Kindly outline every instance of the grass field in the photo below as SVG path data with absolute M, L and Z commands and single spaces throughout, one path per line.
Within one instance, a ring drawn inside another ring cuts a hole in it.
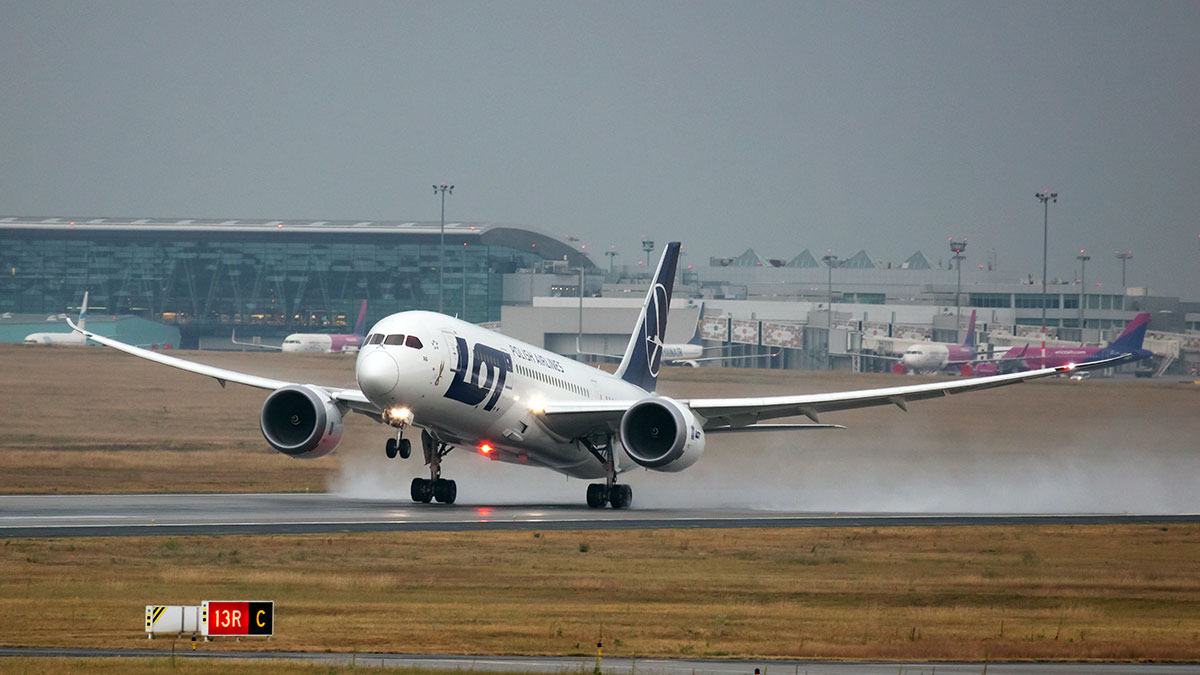
M 0 387 L 0 408 L 5 414 L 0 442 L 0 493 L 255 491 L 324 491 L 350 451 L 360 450 L 380 461 L 388 429 L 356 414 L 348 417 L 341 450 L 319 460 L 291 460 L 269 449 L 258 430 L 258 412 L 267 392 L 235 385 L 223 389 L 211 379 L 150 363 L 107 349 L 0 345 L 5 387 Z M 1094 465 L 1123 460 L 1134 450 L 1170 456 L 1160 473 L 1166 477 L 1188 475 L 1188 465 L 1200 434 L 1200 386 L 1177 382 L 1092 380 L 1081 382 L 1047 380 L 911 405 L 908 414 L 889 407 L 832 414 L 822 420 L 847 424 L 851 429 L 803 436 L 763 435 L 713 437 L 704 460 L 680 479 L 692 480 L 703 472 L 728 473 L 721 457 L 764 458 L 763 450 L 803 443 L 813 451 L 799 457 L 807 474 L 824 473 L 838 481 L 859 480 L 866 463 L 879 468 L 883 480 L 915 466 L 921 474 L 966 456 L 1016 464 L 1033 457 Z M 673 396 L 765 395 L 843 390 L 915 383 L 926 379 L 883 375 L 726 369 L 665 368 L 659 390 Z M 304 382 L 353 386 L 353 358 L 337 355 L 183 352 L 183 356 L 218 366 Z M 768 475 L 779 474 L 779 460 L 771 457 L 755 469 Z M 460 460 L 456 453 L 446 461 L 449 474 Z M 855 473 L 839 475 L 851 463 Z M 1134 510 L 1134 503 L 1114 510 Z
M 6 540 L 1 547 L 0 642 L 10 645 L 135 647 L 168 646 L 166 641 L 147 642 L 143 632 L 144 604 L 196 604 L 205 599 L 274 599 L 276 637 L 271 641 L 219 642 L 204 648 L 589 655 L 601 635 L 611 656 L 726 656 L 875 659 L 1111 659 L 1200 660 L 1200 580 L 1195 573 L 1200 553 L 1200 525 L 832 529 L 427 533 L 48 540 Z

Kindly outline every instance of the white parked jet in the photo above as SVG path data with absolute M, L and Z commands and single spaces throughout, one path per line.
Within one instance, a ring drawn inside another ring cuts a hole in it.
M 236 329 L 232 330 L 231 339 L 232 343 L 237 345 L 280 350 L 284 352 L 339 353 L 354 353 L 359 349 L 363 341 L 366 316 L 367 301 L 363 299 L 353 334 L 297 333 L 289 334 L 284 340 L 281 346 L 241 341 L 236 340 Z
M 27 335 L 23 340 L 24 344 L 74 345 L 81 346 L 86 344 L 87 338 L 84 334 L 77 331 L 82 331 L 86 325 L 88 298 L 88 292 L 85 291 L 79 317 L 78 329 L 68 332 L 38 332 Z M 68 324 L 75 329 L 75 325 L 68 320 Z
M 907 410 L 907 402 L 1016 383 L 1077 368 L 1073 365 L 981 378 L 839 393 L 747 398 L 675 399 L 654 394 L 680 244 L 671 242 L 664 252 L 620 366 L 613 375 L 454 318 L 426 311 L 409 311 L 388 316 L 373 325 L 356 361 L 357 390 L 272 379 L 204 365 L 149 351 L 79 330 L 97 342 L 152 361 L 229 382 L 270 390 L 260 412 L 260 427 L 267 442 L 278 451 L 296 458 L 320 457 L 334 450 L 342 437 L 344 415 L 355 411 L 394 427 L 398 436 L 387 441 L 387 455 L 408 457 L 412 445 L 402 434 L 410 427 L 419 428 L 430 479 L 414 478 L 410 489 L 413 501 L 453 503 L 457 493 L 455 481 L 442 478 L 442 459 L 455 447 L 470 448 L 499 461 L 547 468 L 572 477 L 604 480 L 587 486 L 588 506 L 623 508 L 631 505 L 632 488 L 616 481 L 622 472 L 640 467 L 667 472 L 683 471 L 702 457 L 708 433 L 836 428 L 817 419 L 824 412 L 891 404 Z M 760 424 L 766 420 L 801 416 L 811 419 L 812 424 Z M 1078 368 L 1105 367 L 1117 358 Z
M 727 355 L 703 357 L 704 351 L 725 350 L 729 346 L 703 347 L 701 341 L 700 321 L 704 315 L 704 306 L 702 302 L 699 306 L 698 320 L 692 336 L 687 343 L 661 343 L 661 361 L 670 365 L 698 367 L 700 362 L 709 361 L 731 361 L 747 359 L 758 359 L 766 357 L 774 357 L 778 353 L 731 356 Z M 576 352 L 579 356 L 621 359 L 623 355 L 584 352 L 580 350 L 577 337 Z

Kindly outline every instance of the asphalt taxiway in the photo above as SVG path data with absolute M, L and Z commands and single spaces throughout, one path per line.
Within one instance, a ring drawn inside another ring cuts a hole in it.
M 455 531 L 513 529 L 612 529 L 801 527 L 864 527 L 964 525 L 1191 523 L 1200 522 L 1200 514 L 1000 514 L 820 513 L 733 509 L 590 509 L 574 505 L 448 505 L 359 499 L 323 494 L 147 494 L 121 495 L 0 495 L 0 537 L 41 537 L 314 533 L 406 531 Z

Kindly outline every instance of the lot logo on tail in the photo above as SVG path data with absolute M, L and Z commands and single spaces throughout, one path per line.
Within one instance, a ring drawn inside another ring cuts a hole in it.
M 653 287 L 650 307 L 647 308 L 646 319 L 643 325 L 643 338 L 646 344 L 646 357 L 648 370 L 655 377 L 659 374 L 664 334 L 666 323 L 666 314 L 669 307 L 669 301 L 667 289 L 660 283 L 656 283 Z
M 466 340 L 461 337 L 455 337 L 457 348 L 457 365 L 452 382 L 443 396 L 473 407 L 488 399 L 483 408 L 487 412 L 494 409 L 504 388 L 507 374 L 512 370 L 512 360 L 509 354 L 500 350 L 478 343 L 474 347 L 473 353 L 469 351 Z

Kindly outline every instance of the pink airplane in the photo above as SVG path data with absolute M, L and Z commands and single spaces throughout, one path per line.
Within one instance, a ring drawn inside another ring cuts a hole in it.
M 288 335 L 280 346 L 236 341 L 236 330 L 232 337 L 233 344 L 271 349 L 276 349 L 286 352 L 333 353 L 348 353 L 357 352 L 364 340 L 367 301 L 363 300 L 355 326 L 355 332 L 351 334 L 297 333 Z
M 1153 354 L 1142 347 L 1150 317 L 1149 313 L 1141 313 L 1128 323 L 1123 333 L 1106 347 L 1064 347 L 1042 348 L 1031 345 L 1011 348 L 1000 360 L 1006 363 L 1019 365 L 1015 370 L 1028 370 L 1072 364 L 1082 364 L 1128 354 L 1132 354 L 1132 360 L 1145 359 Z

